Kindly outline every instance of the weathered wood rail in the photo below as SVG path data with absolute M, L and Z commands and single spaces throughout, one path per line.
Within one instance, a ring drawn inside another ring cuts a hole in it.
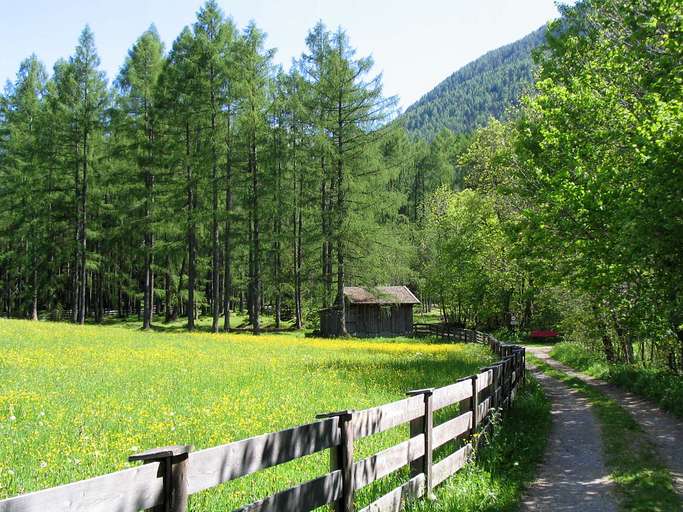
M 523 347 L 501 343 L 489 335 L 477 332 L 477 338 L 488 344 L 501 360 L 473 375 L 441 388 L 410 391 L 406 399 L 360 411 L 343 411 L 319 415 L 316 422 L 194 452 L 187 446 L 175 446 L 149 450 L 130 459 L 144 462 L 141 466 L 0 501 L 0 512 L 102 512 L 106 511 L 129 512 L 145 509 L 178 512 L 187 510 L 189 496 L 232 480 L 327 449 L 331 455 L 331 468 L 329 473 L 240 508 L 238 512 L 262 512 L 307 511 L 329 504 L 338 512 L 354 511 L 354 495 L 356 491 L 406 466 L 410 466 L 410 480 L 363 508 L 361 512 L 398 511 L 405 500 L 431 495 L 433 489 L 465 465 L 478 438 L 475 434 L 488 426 L 492 408 L 508 408 L 525 373 L 525 353 Z M 354 440 L 374 435 L 406 423 L 410 424 L 410 438 L 362 460 L 354 459 Z M 455 404 L 460 404 L 459 415 L 437 425 L 433 421 L 434 412 Z M 433 451 L 453 440 L 456 450 L 438 462 L 433 462 Z
M 450 326 L 451 325 L 440 323 L 435 324 L 423 323 L 413 323 L 413 332 L 414 336 L 421 337 L 425 336 L 438 337 L 446 341 L 450 341 L 474 343 L 488 343 L 490 335 L 478 331 Z

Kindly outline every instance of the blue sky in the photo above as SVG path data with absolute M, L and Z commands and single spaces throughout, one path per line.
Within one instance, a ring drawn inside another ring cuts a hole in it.
M 359 55 L 373 55 L 377 72 L 383 72 L 386 95 L 399 95 L 403 108 L 411 104 L 458 68 L 488 51 L 520 38 L 558 15 L 553 0 L 260 0 L 218 0 L 222 8 L 242 28 L 251 18 L 267 33 L 269 46 L 278 49 L 275 61 L 286 66 L 303 51 L 306 33 L 319 18 L 331 27 L 344 26 Z M 0 21 L 0 83 L 14 78 L 20 61 L 34 52 L 51 69 L 55 61 L 72 53 L 79 33 L 86 23 L 93 29 L 103 68 L 110 80 L 116 75 L 129 47 L 152 22 L 168 47 L 184 26 L 192 23 L 202 0 L 0 0 L 2 5 Z

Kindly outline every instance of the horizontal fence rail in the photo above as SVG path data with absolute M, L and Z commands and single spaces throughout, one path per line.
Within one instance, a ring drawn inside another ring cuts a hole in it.
M 415 323 L 413 326 L 413 334 L 418 337 L 438 337 L 446 341 L 487 344 L 485 343 L 489 343 L 489 339 L 491 335 L 477 331 L 463 328 L 455 327 L 448 324 L 440 323 L 433 324 L 427 323 Z
M 322 414 L 312 423 L 194 452 L 190 446 L 163 447 L 132 456 L 130 461 L 142 461 L 143 465 L 94 478 L 14 497 L 0 501 L 0 512 L 96 512 L 105 511 L 130 512 L 144 510 L 179 512 L 187 510 L 190 495 L 277 465 L 329 449 L 331 461 L 330 472 L 240 508 L 239 512 L 263 512 L 306 511 L 331 504 L 336 512 L 353 512 L 355 492 L 405 467 L 410 466 L 410 479 L 364 508 L 361 512 L 398 511 L 406 500 L 432 495 L 433 489 L 464 466 L 472 455 L 479 433 L 491 427 L 491 410 L 509 407 L 525 374 L 525 352 L 523 347 L 501 343 L 489 334 L 460 329 L 447 333 L 451 340 L 486 343 L 501 360 L 473 375 L 445 387 L 411 391 L 405 399 L 361 411 L 344 411 Z M 354 459 L 355 440 L 383 432 L 403 424 L 410 426 L 410 438 L 361 460 Z M 434 412 L 459 403 L 458 415 L 437 425 L 433 421 Z M 455 451 L 438 462 L 433 463 L 433 451 L 455 440 Z

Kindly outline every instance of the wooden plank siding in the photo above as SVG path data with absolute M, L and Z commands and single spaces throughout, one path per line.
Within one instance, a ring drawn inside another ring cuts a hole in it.
M 105 511 L 130 512 L 165 506 L 167 497 L 176 494 L 191 495 L 250 474 L 328 449 L 333 457 L 332 468 L 328 473 L 239 508 L 240 512 L 275 512 L 311 510 L 327 504 L 335 504 L 335 510 L 351 512 L 354 492 L 408 465 L 413 469 L 410 480 L 386 494 L 360 512 L 398 511 L 407 498 L 420 498 L 465 465 L 473 452 L 472 443 L 478 424 L 487 429 L 491 407 L 508 407 L 524 378 L 525 365 L 524 348 L 500 343 L 490 335 L 476 333 L 467 337 L 487 344 L 503 360 L 477 374 L 441 388 L 415 391 L 407 398 L 369 409 L 328 414 L 322 420 L 296 427 L 190 453 L 183 458 L 184 472 L 181 479 L 163 478 L 168 464 L 175 464 L 174 458 L 163 462 L 152 461 L 145 465 L 0 501 L 0 512 L 66 512 Z M 404 441 L 358 461 L 353 460 L 354 440 L 383 432 L 410 422 L 412 435 Z M 432 425 L 430 413 L 457 403 L 471 404 L 470 410 L 461 410 L 458 415 L 437 425 Z M 455 451 L 434 464 L 429 452 L 457 439 Z M 423 468 L 416 475 L 415 468 Z M 421 429 L 414 428 L 419 422 Z

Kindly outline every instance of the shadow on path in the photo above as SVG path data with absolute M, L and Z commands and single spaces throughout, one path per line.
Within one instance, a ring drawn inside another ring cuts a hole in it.
M 603 450 L 599 425 L 591 409 L 589 401 L 578 392 L 539 371 L 528 364 L 552 403 L 552 428 L 544 462 L 540 467 L 538 477 L 530 486 L 522 500 L 520 510 L 524 512 L 551 511 L 616 512 L 618 508 L 614 494 L 614 485 L 611 481 L 603 459 Z
M 596 388 L 615 401 L 630 413 L 635 420 L 642 428 L 647 438 L 653 443 L 662 462 L 670 472 L 677 493 L 683 500 L 683 421 L 664 411 L 651 401 L 639 397 L 616 386 L 574 370 L 551 358 L 549 353 L 553 347 L 526 347 L 532 354 L 556 369 L 583 381 Z

